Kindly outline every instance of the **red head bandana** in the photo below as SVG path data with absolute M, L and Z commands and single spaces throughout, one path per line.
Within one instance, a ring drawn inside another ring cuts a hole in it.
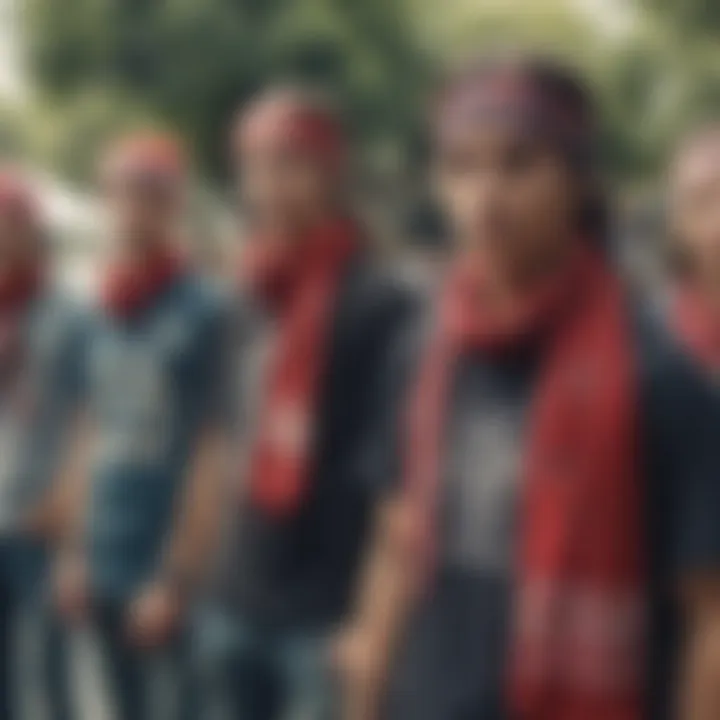
M 182 145 L 171 136 L 159 133 L 142 133 L 122 138 L 112 145 L 101 162 L 100 173 L 102 182 L 109 186 L 119 183 L 178 190 L 187 176 L 187 162 Z
M 346 141 L 340 124 L 333 114 L 289 94 L 260 100 L 249 108 L 240 118 L 236 127 L 233 140 L 236 149 L 241 152 L 256 150 L 260 148 L 282 148 L 305 155 L 334 173 L 342 172 L 347 158 Z
M 440 138 L 451 135 L 458 130 L 477 123 L 493 122 L 514 128 L 520 132 L 535 135 L 551 142 L 572 160 L 578 162 L 586 162 L 593 143 L 592 123 L 587 114 L 579 111 L 560 93 L 553 90 L 550 84 L 542 82 L 530 72 L 510 64 L 506 65 L 473 68 L 453 80 L 440 96 L 436 115 L 437 127 Z

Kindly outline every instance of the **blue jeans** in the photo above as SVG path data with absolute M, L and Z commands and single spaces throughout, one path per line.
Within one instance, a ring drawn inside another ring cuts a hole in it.
M 96 602 L 93 611 L 94 630 L 109 695 L 109 704 L 116 720 L 197 720 L 205 717 L 198 711 L 199 694 L 189 635 L 182 631 L 166 646 L 154 651 L 138 649 L 127 640 L 127 604 L 120 602 Z
M 255 627 L 218 610 L 202 612 L 199 622 L 199 644 L 208 713 L 203 719 L 214 720 L 333 720 L 334 686 L 327 656 L 327 632 L 275 632 Z
M 70 697 L 69 657 L 64 629 L 52 610 L 47 595 L 48 554 L 40 544 L 18 535 L 0 537 L 0 717 L 4 720 L 26 717 L 46 717 L 51 720 L 70 720 L 75 716 L 71 710 Z M 35 663 L 30 662 L 23 651 L 34 644 L 38 652 L 34 654 Z M 39 699 L 46 710 L 41 716 L 37 714 Z

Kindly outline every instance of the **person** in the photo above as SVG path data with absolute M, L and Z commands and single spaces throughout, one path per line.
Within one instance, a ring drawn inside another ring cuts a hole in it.
M 225 316 L 220 296 L 209 290 L 178 250 L 178 237 L 188 179 L 187 161 L 178 142 L 163 134 L 141 133 L 118 139 L 103 159 L 101 170 L 102 191 L 111 227 L 112 255 L 101 289 L 101 300 L 85 344 L 85 377 L 88 419 L 75 452 L 75 512 L 66 519 L 64 546 L 57 568 L 56 599 L 67 620 L 90 622 L 98 641 L 114 712 L 123 720 L 199 717 L 198 693 L 192 659 L 189 616 L 195 583 L 199 581 L 204 560 L 201 538 L 214 495 L 223 449 L 217 367 L 222 357 Z
M 337 650 L 344 681 L 344 717 L 356 720 L 503 720 L 656 720 L 674 717 L 697 720 L 717 717 L 720 526 L 717 515 L 720 499 L 717 397 L 655 319 L 626 289 L 610 258 L 597 165 L 598 118 L 588 91 L 572 70 L 545 58 L 497 56 L 460 71 L 440 96 L 435 129 L 436 187 L 454 232 L 455 250 L 438 293 L 396 342 L 394 370 L 387 378 L 386 429 L 386 476 L 396 480 L 378 511 L 378 528 L 356 608 Z
M 711 124 L 697 129 L 683 138 L 670 165 L 669 180 L 669 222 L 671 237 L 671 256 L 670 301 L 667 308 L 671 327 L 691 356 L 713 376 L 720 370 L 720 216 L 716 202 L 720 196 L 720 124 Z
M 375 497 L 371 483 L 373 459 L 364 447 L 377 403 L 385 347 L 411 302 L 410 294 L 381 265 L 354 214 L 347 188 L 348 143 L 335 110 L 311 89 L 272 86 L 241 110 L 233 130 L 233 154 L 250 235 L 241 252 L 233 375 L 238 379 L 234 418 L 241 458 L 233 476 L 229 513 L 201 634 L 210 691 L 223 717 L 250 720 L 301 717 L 311 720 L 332 717 L 333 684 L 329 652 L 333 630 L 345 613 Z
M 39 203 L 27 179 L 16 168 L 2 167 L 0 177 L 0 718 L 35 717 L 28 697 L 31 686 L 46 697 L 48 717 L 69 720 L 71 716 L 65 673 L 67 658 L 64 636 L 46 601 L 50 554 L 59 529 L 60 502 L 59 477 L 68 430 L 76 421 L 80 402 L 77 378 L 79 363 L 76 350 L 82 331 L 82 312 L 53 282 Z M 40 629 L 40 668 L 21 662 L 22 648 L 32 641 L 29 623 Z

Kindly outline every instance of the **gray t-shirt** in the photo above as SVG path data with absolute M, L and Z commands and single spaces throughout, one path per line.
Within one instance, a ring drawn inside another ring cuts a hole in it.
M 533 367 L 530 359 L 519 357 L 502 363 L 484 361 L 477 358 L 466 358 L 458 367 L 451 407 L 445 466 L 446 485 L 445 512 L 445 557 L 447 563 L 470 570 L 507 576 L 510 570 L 514 548 L 514 535 L 524 423 Z
M 513 583 L 513 559 L 516 547 L 518 500 L 521 494 L 521 458 L 527 414 L 536 367 L 534 356 L 528 353 L 493 358 L 475 354 L 461 358 L 456 371 L 447 416 L 441 525 L 441 561 L 435 590 L 412 624 L 392 688 L 387 717 L 393 720 L 412 718 L 435 720 L 466 717 L 480 717 L 495 720 L 502 718 L 504 667 Z M 433 691 L 418 692 L 418 678 L 424 686 Z M 482 715 L 471 714 L 482 708 Z M 440 670 L 452 666 L 452 672 Z

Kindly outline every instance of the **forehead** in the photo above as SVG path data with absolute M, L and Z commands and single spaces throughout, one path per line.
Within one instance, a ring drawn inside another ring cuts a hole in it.
M 674 190 L 682 192 L 710 183 L 720 180 L 720 133 L 697 140 L 680 151 L 671 170 L 671 185 Z
M 529 148 L 535 151 L 551 152 L 552 148 L 551 143 L 540 134 L 530 131 L 525 127 L 512 122 L 496 120 L 492 118 L 483 118 L 459 124 L 447 129 L 439 135 L 437 147 L 440 153 L 447 152 L 463 152 L 493 156 L 497 156 L 519 147 L 524 148 Z

